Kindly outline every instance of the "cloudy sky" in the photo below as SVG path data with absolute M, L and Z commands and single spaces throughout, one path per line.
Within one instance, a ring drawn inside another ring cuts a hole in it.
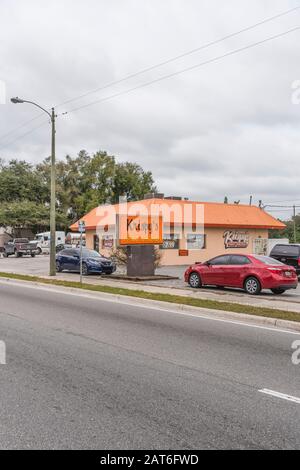
M 300 26 L 300 9 L 232 38 L 84 97 L 57 107 L 57 156 L 74 155 L 82 148 L 91 153 L 101 148 L 123 160 L 135 161 L 153 173 L 159 189 L 169 195 L 179 195 L 201 200 L 222 201 L 226 194 L 230 200 L 248 201 L 251 193 L 256 201 L 289 204 L 300 200 L 300 175 L 299 169 L 300 146 L 300 106 L 292 103 L 292 84 L 300 79 L 299 54 L 300 30 L 264 44 L 131 92 L 111 97 L 164 76 L 198 64 Z M 89 91 L 109 85 L 129 75 L 199 47 L 297 6 L 297 1 L 277 0 L 121 0 L 0 0 L 0 80 L 6 85 L 7 103 L 0 106 L 0 158 L 16 158 L 39 162 L 49 154 L 49 125 L 36 109 L 29 105 L 14 105 L 9 103 L 9 97 L 17 95 L 49 107 L 71 100 Z M 65 112 L 104 98 L 109 98 L 91 106 L 61 115 Z

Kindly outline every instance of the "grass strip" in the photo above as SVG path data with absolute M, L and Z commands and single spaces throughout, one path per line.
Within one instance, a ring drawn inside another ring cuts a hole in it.
M 93 285 L 72 281 L 68 281 L 56 279 L 49 279 L 35 276 L 11 273 L 0 272 L 0 277 L 34 282 L 38 282 L 43 284 L 61 286 L 74 288 L 96 292 L 101 292 L 138 298 L 167 302 L 177 304 L 181 304 L 195 307 L 253 315 L 297 322 L 300 322 L 300 313 L 287 311 L 279 309 L 252 306 L 230 302 L 205 299 L 198 299 L 189 297 L 170 294 L 148 292 L 141 290 L 137 290 L 109 286 Z

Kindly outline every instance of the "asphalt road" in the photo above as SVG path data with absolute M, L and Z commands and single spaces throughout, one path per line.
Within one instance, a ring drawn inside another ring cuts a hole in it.
M 33 286 L 28 287 L 0 282 L 0 339 L 6 341 L 7 365 L 0 365 L 1 386 L 0 391 L 0 449 L 7 449 L 75 449 L 264 449 L 300 449 L 300 402 L 261 393 L 263 388 L 300 398 L 300 367 L 292 364 L 292 342 L 300 338 L 300 334 L 250 325 L 204 318 L 141 306 L 104 300 L 95 294 L 77 294 L 57 288 L 53 289 Z

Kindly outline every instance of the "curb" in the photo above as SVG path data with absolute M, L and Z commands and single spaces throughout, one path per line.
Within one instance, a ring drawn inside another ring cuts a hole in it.
M 50 285 L 34 281 L 21 280 L 1 277 L 0 282 L 9 283 L 15 283 L 20 285 L 31 286 L 35 286 L 56 292 L 67 292 L 85 297 L 101 298 L 108 301 L 114 300 L 119 303 L 130 305 L 136 305 L 145 308 L 145 306 L 156 307 L 166 311 L 172 312 L 185 313 L 192 316 L 210 319 L 229 320 L 234 322 L 262 326 L 267 326 L 300 332 L 300 313 L 299 316 L 299 322 L 259 316 L 220 310 L 210 309 L 203 307 L 196 307 L 187 305 L 148 299 L 132 297 L 128 295 L 113 294 L 104 292 L 98 292 L 64 286 Z

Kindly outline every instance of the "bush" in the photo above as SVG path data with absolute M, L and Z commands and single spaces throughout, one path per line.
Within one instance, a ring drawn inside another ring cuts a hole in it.
M 115 260 L 117 264 L 123 266 L 127 265 L 127 248 L 125 247 L 118 247 L 112 251 L 111 255 Z M 155 268 L 157 268 L 161 266 L 162 254 L 159 249 L 155 246 L 154 253 L 154 264 Z

